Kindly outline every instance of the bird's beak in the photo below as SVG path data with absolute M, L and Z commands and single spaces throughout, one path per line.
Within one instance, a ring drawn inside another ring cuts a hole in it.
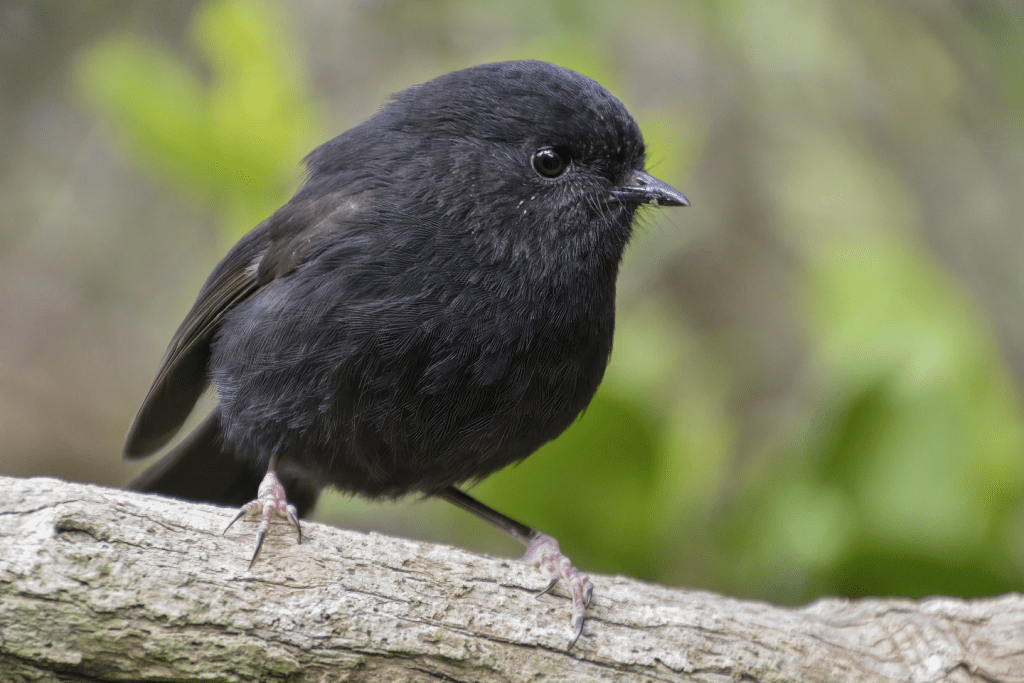
M 625 185 L 614 188 L 611 193 L 612 200 L 625 204 L 649 204 L 655 206 L 689 206 L 689 201 L 682 193 L 660 180 L 642 171 L 635 171 Z

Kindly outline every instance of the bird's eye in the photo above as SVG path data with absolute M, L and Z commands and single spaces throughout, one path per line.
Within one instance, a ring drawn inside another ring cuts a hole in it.
M 536 172 L 545 177 L 552 178 L 556 177 L 562 174 L 568 166 L 569 158 L 567 154 L 551 147 L 544 147 L 537 150 L 532 157 L 532 165 Z

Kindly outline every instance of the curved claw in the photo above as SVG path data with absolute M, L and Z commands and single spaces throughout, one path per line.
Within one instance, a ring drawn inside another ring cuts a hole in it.
M 251 569 L 259 555 L 261 551 L 266 535 L 268 529 L 261 525 L 257 533 L 257 539 L 255 548 L 252 557 L 247 569 Z
M 580 614 L 574 618 L 574 633 L 567 646 L 567 651 L 571 650 L 579 638 L 583 631 L 584 619 L 583 614 Z
M 298 537 L 297 544 L 302 544 L 302 531 L 297 514 L 297 510 L 294 505 L 289 505 L 287 509 L 288 513 L 287 517 L 290 524 L 296 527 Z
M 225 535 L 228 529 L 237 521 L 251 512 L 255 511 L 259 506 L 257 501 L 252 501 L 244 505 L 224 529 L 221 535 Z
M 547 586 L 536 594 L 534 598 L 538 598 L 547 593 L 558 583 L 560 576 L 556 573 L 551 576 Z

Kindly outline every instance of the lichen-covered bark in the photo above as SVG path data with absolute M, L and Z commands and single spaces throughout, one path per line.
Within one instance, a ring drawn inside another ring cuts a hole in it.
M 233 510 L 48 479 L 0 479 L 0 681 L 576 681 L 1024 681 L 1024 598 L 1014 595 L 984 600 L 823 600 L 801 609 L 786 609 L 698 592 L 664 588 L 620 577 L 594 576 L 595 596 L 583 637 L 571 653 L 564 650 L 570 631 L 568 602 L 558 595 L 534 596 L 544 577 L 516 561 L 479 556 L 461 550 L 306 523 L 301 547 L 290 532 L 271 534 L 256 566 L 246 570 L 253 535 L 246 530 L 220 535 Z

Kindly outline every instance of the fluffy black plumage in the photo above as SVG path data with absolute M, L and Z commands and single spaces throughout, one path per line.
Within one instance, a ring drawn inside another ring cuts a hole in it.
M 237 506 L 251 499 L 268 468 L 279 477 L 300 515 L 310 510 L 324 486 L 372 497 L 395 497 L 414 492 L 443 495 L 529 543 L 541 535 L 484 507 L 451 486 L 483 477 L 528 455 L 566 429 L 591 400 L 603 375 L 612 346 L 616 274 L 638 204 L 685 205 L 685 197 L 644 173 L 644 143 L 638 126 L 622 104 L 597 83 L 575 72 L 538 61 L 491 64 L 454 72 L 399 93 L 374 116 L 313 151 L 307 159 L 308 180 L 286 205 L 246 235 L 214 270 L 173 339 L 153 385 L 128 433 L 125 457 L 141 457 L 162 448 L 180 428 L 201 393 L 212 381 L 219 406 L 198 428 L 132 484 L 135 488 Z

